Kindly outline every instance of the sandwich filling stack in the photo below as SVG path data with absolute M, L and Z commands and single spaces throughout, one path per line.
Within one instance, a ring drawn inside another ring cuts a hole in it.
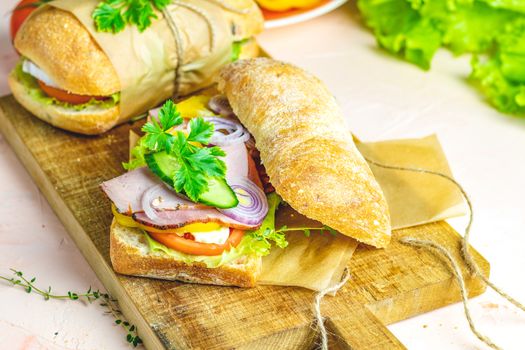
M 63 129 L 85 134 L 99 134 L 148 110 L 176 94 L 187 94 L 209 85 L 222 65 L 240 57 L 254 57 L 257 53 L 257 47 L 253 37 L 262 30 L 262 17 L 253 0 L 233 1 L 223 1 L 223 6 L 207 0 L 188 1 L 187 7 L 170 5 L 165 12 L 156 14 L 157 20 L 142 33 L 135 28 L 127 28 L 119 33 L 98 33 L 91 15 L 99 2 L 95 0 L 54 1 L 36 10 L 24 23 L 15 37 L 14 46 L 21 55 L 19 63 L 9 76 L 9 84 L 15 98 L 28 110 L 41 119 Z M 148 82 L 157 84 L 154 95 Z M 173 33 L 168 23 L 176 19 Z
M 182 281 L 247 287 L 255 285 L 261 270 L 261 258 L 274 249 L 287 249 L 286 230 L 275 228 L 275 212 L 281 204 L 289 205 L 300 213 L 323 224 L 328 229 L 378 247 L 386 247 L 390 238 L 390 221 L 385 199 L 368 166 L 353 144 L 333 97 L 319 80 L 296 67 L 268 59 L 239 60 L 223 69 L 219 81 L 219 89 L 223 94 L 211 97 L 195 96 L 176 105 L 170 101 L 151 113 L 151 119 L 142 129 L 145 134 L 132 150 L 132 159 L 125 166 L 129 172 L 100 185 L 112 203 L 114 219 L 111 229 L 110 254 L 114 269 L 119 273 Z

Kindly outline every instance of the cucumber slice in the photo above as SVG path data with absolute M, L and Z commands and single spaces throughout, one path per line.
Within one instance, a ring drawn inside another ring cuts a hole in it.
M 223 209 L 231 208 L 237 206 L 239 202 L 237 197 L 233 190 L 227 183 L 224 179 L 212 178 L 208 178 L 208 191 L 200 195 L 199 200 L 201 203 L 218 208 Z
M 199 202 L 211 206 L 218 208 L 225 209 L 234 207 L 238 205 L 238 198 L 232 189 L 224 179 L 216 178 L 208 178 L 208 190 L 199 196 Z M 155 153 L 145 154 L 144 158 L 150 170 L 169 186 L 174 187 L 174 182 L 173 180 L 179 168 L 179 163 L 164 151 Z
M 159 177 L 163 181 L 172 187 L 174 187 L 174 183 L 173 179 L 176 173 L 180 169 L 179 163 L 164 151 L 163 152 L 151 153 L 144 156 L 146 162 L 151 171 Z

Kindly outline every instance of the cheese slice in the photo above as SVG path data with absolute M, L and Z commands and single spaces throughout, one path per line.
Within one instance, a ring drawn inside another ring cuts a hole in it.
M 221 226 L 218 230 L 203 232 L 190 232 L 194 237 L 196 242 L 205 243 L 212 243 L 221 245 L 225 243 L 228 239 L 230 234 L 230 227 Z

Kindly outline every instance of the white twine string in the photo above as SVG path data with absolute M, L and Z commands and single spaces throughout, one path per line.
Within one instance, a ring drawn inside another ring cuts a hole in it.
M 521 310 L 525 311 L 525 306 L 521 303 L 509 295 L 489 280 L 482 272 L 469 251 L 469 243 L 470 233 L 473 221 L 473 207 L 470 198 L 462 186 L 453 178 L 445 174 L 427 169 L 413 168 L 385 165 L 370 159 L 365 158 L 369 164 L 386 169 L 413 172 L 433 175 L 446 179 L 455 185 L 460 191 L 468 206 L 469 212 L 469 220 L 462 238 L 462 256 L 471 274 L 478 277 L 499 295 Z M 403 244 L 432 250 L 438 252 L 448 260 L 452 268 L 452 271 L 459 285 L 463 306 L 465 315 L 472 333 L 481 341 L 493 349 L 498 350 L 503 349 L 497 345 L 488 337 L 478 331 L 471 316 L 471 314 L 468 304 L 468 293 L 462 273 L 458 263 L 446 248 L 434 242 L 411 237 L 404 237 L 398 241 Z M 337 291 L 344 286 L 350 277 L 349 271 L 345 269 L 343 280 L 337 284 L 321 291 L 316 295 L 313 306 L 315 318 L 320 333 L 321 339 L 320 350 L 328 350 L 328 335 L 320 308 L 321 301 L 325 295 Z
M 386 169 L 405 171 L 434 175 L 445 179 L 454 184 L 460 191 L 468 206 L 469 212 L 469 220 L 462 238 L 462 248 L 461 250 L 462 256 L 471 274 L 478 277 L 499 295 L 521 310 L 525 312 L 525 306 L 509 295 L 489 280 L 482 272 L 469 251 L 469 243 L 470 233 L 473 221 L 473 207 L 470 198 L 462 186 L 453 178 L 445 174 L 431 170 L 416 168 L 409 168 L 396 166 L 384 165 L 370 159 L 365 158 L 369 164 Z M 501 348 L 494 343 L 489 338 L 478 331 L 472 319 L 468 305 L 468 293 L 465 285 L 465 281 L 458 264 L 448 250 L 435 242 L 409 237 L 404 237 L 399 241 L 403 244 L 435 250 L 445 256 L 450 263 L 454 274 L 459 285 L 465 314 L 471 330 L 478 339 L 493 349 L 500 350 Z
M 173 4 L 182 7 L 186 8 L 194 12 L 204 18 L 208 27 L 210 39 L 210 45 L 209 52 L 213 52 L 215 48 L 216 36 L 216 30 L 214 26 L 214 23 L 211 17 L 202 9 L 198 7 L 191 4 L 185 3 L 187 2 L 176 0 L 172 0 Z
M 331 293 L 336 292 L 343 286 L 344 286 L 351 276 L 347 268 L 345 268 L 342 279 L 339 283 L 333 286 L 324 289 L 317 294 L 314 301 L 314 313 L 316 322 L 320 332 L 321 340 L 320 348 L 323 350 L 328 350 L 328 334 L 326 328 L 324 324 L 324 318 L 322 315 L 320 307 L 321 306 L 321 302 L 324 296 Z
M 479 339 L 492 348 L 498 350 L 502 349 L 492 342 L 492 340 L 477 330 L 473 321 L 468 305 L 468 294 L 464 279 L 460 268 L 458 264 L 450 253 L 440 245 L 428 240 L 421 240 L 410 237 L 405 237 L 399 241 L 403 244 L 430 249 L 434 249 L 438 252 L 445 256 L 451 265 L 452 270 L 460 288 L 464 311 L 471 330 L 476 336 Z
M 180 78 L 182 66 L 184 62 L 184 58 L 183 57 L 184 51 L 182 47 L 182 37 L 175 21 L 172 16 L 171 12 L 165 7 L 162 12 L 174 37 L 177 49 L 177 65 L 175 69 L 175 83 L 174 96 L 177 96 L 180 85 Z M 213 52 L 215 48 L 216 38 L 216 32 L 217 32 L 212 19 L 205 11 L 198 7 L 179 0 L 173 0 L 172 3 L 178 6 L 189 9 L 204 18 L 208 27 L 210 39 L 209 53 Z M 224 10 L 240 14 L 246 14 L 251 10 L 247 9 L 238 9 L 226 3 L 222 0 L 206 0 L 208 1 L 224 9 Z
M 182 66 L 184 60 L 183 55 L 182 41 L 180 33 L 176 24 L 168 9 L 164 7 L 163 14 L 167 21 L 169 27 L 174 37 L 176 46 L 177 54 L 177 65 L 175 68 L 174 91 L 174 96 L 177 97 L 180 87 L 180 73 Z

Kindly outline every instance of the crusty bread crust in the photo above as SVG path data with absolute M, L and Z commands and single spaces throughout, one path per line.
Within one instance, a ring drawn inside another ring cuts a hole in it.
M 302 214 L 329 226 L 343 234 L 376 247 L 385 247 L 390 241 L 390 219 L 386 200 L 368 165 L 355 146 L 335 99 L 321 81 L 298 67 L 266 58 L 236 61 L 222 69 L 219 81 L 219 90 L 225 93 L 234 111 L 241 121 L 253 135 L 272 184 L 285 201 Z
M 110 256 L 114 270 L 118 273 L 129 275 L 169 280 L 175 280 L 192 283 L 211 284 L 228 286 L 251 287 L 256 286 L 256 282 L 261 270 L 261 259 L 244 257 L 244 261 L 239 261 L 215 268 L 207 268 L 204 263 L 197 263 L 187 264 L 162 253 L 149 251 L 145 236 L 137 229 L 124 227 L 113 220 L 110 231 Z
M 52 78 L 62 89 L 75 94 L 97 96 L 108 96 L 121 90 L 119 78 L 110 60 L 94 40 L 86 29 L 76 17 L 70 13 L 50 6 L 36 13 L 25 22 L 17 33 L 14 43 L 17 50 L 36 64 Z
M 15 74 L 12 73 L 8 78 L 8 83 L 15 98 L 23 107 L 42 120 L 60 128 L 79 133 L 89 135 L 93 135 L 100 134 L 110 129 L 119 122 L 120 109 L 118 105 L 108 108 L 96 107 L 91 109 L 78 111 L 59 106 L 44 104 L 31 97 L 28 93 L 26 87 L 16 79 Z

